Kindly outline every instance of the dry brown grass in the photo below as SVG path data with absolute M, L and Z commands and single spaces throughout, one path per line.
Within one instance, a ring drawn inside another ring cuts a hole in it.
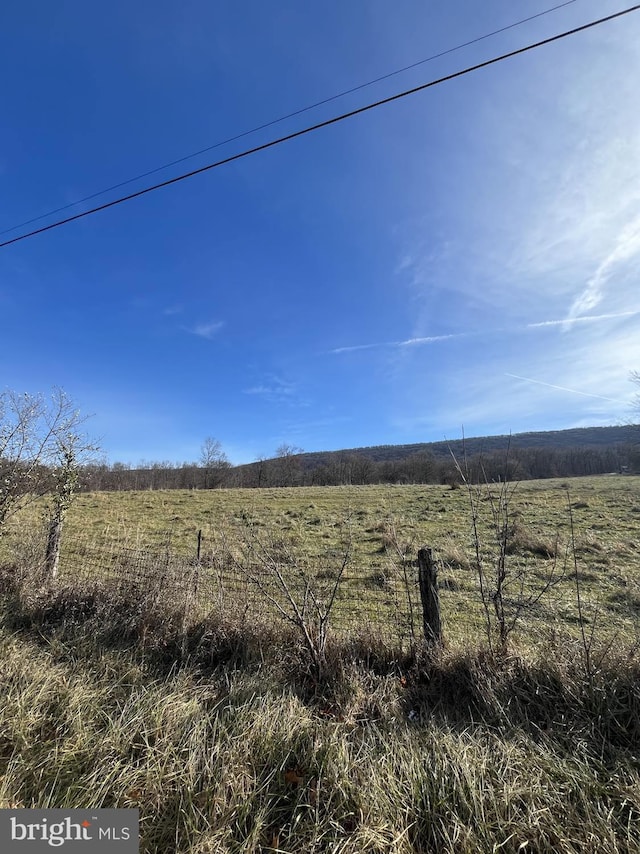
M 486 851 L 631 852 L 640 849 L 640 668 L 636 648 L 605 649 L 595 643 L 591 678 L 584 672 L 580 648 L 563 633 L 548 638 L 542 652 L 492 656 L 476 647 L 404 654 L 367 635 L 330 644 L 326 670 L 320 682 L 297 636 L 273 624 L 249 625 L 236 618 L 184 623 L 172 600 L 132 600 L 124 588 L 66 589 L 53 596 L 5 578 L 0 643 L 0 806 L 51 807 L 138 807 L 141 814 L 142 852 L 235 852 L 420 854 L 433 851 L 467 854 Z
M 350 517 L 364 589 L 392 598 L 403 585 L 404 544 L 432 544 L 441 564 L 440 584 L 447 646 L 435 653 L 393 645 L 374 620 L 330 640 L 321 679 L 296 631 L 255 611 L 187 608 L 183 587 L 168 565 L 149 582 L 136 577 L 134 564 L 114 577 L 63 573 L 56 588 L 47 588 L 37 570 L 38 541 L 8 551 L 24 568 L 0 577 L 0 806 L 128 806 L 140 808 L 143 852 L 329 854 L 457 852 L 637 852 L 640 848 L 640 669 L 638 638 L 640 558 L 633 498 L 638 479 L 591 479 L 571 485 L 577 577 L 583 594 L 580 614 L 575 604 L 575 571 L 523 620 L 506 653 L 490 655 L 485 649 L 464 490 L 438 488 L 272 491 L 264 494 L 142 495 L 147 506 L 121 526 L 129 544 L 145 545 L 150 521 L 160 530 L 167 515 L 190 536 L 209 517 L 208 542 L 214 547 L 248 522 L 285 557 L 333 578 L 344 518 Z M 513 499 L 508 560 L 528 585 L 565 557 L 572 539 L 566 517 L 567 491 L 560 483 L 525 484 Z M 100 526 L 114 508 L 134 510 L 131 496 L 85 496 L 70 537 L 81 529 L 104 547 Z M 481 522 L 481 557 L 488 561 L 495 552 L 491 527 Z M 581 622 L 590 645 L 587 659 L 579 630 Z M 238 560 L 242 543 L 230 542 Z

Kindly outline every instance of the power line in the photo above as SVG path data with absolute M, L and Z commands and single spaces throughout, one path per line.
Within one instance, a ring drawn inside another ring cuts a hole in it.
M 545 39 L 428 82 L 316 124 L 294 132 L 183 174 L 111 201 L 99 206 L 55 222 L 9 240 L 0 243 L 1 248 L 117 205 L 210 170 L 244 158 L 286 142 L 361 114 L 383 105 L 388 104 L 445 82 L 452 80 L 502 61 L 587 30 L 640 9 L 640 3 L 623 10 Z
M 104 189 L 0 231 L 0 236 L 66 210 L 176 165 L 205 153 L 263 130 L 366 88 L 395 76 L 509 30 L 577 2 L 577 0 L 566 0 L 564 2 L 481 36 L 475 38 L 411 64 L 356 86 L 238 134 L 162 165 Z

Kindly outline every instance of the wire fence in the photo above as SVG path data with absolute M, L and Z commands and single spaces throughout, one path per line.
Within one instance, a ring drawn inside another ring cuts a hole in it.
M 331 631 L 342 636 L 357 633 L 377 634 L 401 646 L 412 644 L 422 629 L 418 562 L 410 558 L 394 561 L 387 571 L 355 564 L 348 551 L 333 550 L 320 560 L 297 555 L 285 542 L 250 539 L 241 543 L 222 540 L 201 550 L 199 537 L 196 549 L 187 549 L 168 538 L 159 537 L 151 544 L 94 543 L 78 538 L 63 538 L 55 587 L 107 587 L 117 589 L 148 604 L 182 610 L 185 620 L 199 620 L 211 615 L 232 616 L 249 622 L 278 620 L 294 622 L 301 617 L 313 623 L 329 611 Z

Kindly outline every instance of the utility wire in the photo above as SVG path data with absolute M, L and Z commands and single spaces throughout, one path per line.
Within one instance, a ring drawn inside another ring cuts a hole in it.
M 157 167 L 126 180 L 13 226 L 0 231 L 0 236 L 88 201 L 198 156 L 290 119 L 400 74 L 524 24 L 567 6 L 577 2 L 577 0 L 565 0 L 565 2 L 463 43 L 356 86 L 243 132 Z
M 361 114 L 383 105 L 388 104 L 440 84 L 463 76 L 470 73 L 592 28 L 640 9 L 640 3 L 621 11 L 512 51 L 404 91 L 273 140 L 151 186 L 85 211 L 0 243 L 1 248 L 114 206 L 221 166 L 236 161 L 286 142 Z

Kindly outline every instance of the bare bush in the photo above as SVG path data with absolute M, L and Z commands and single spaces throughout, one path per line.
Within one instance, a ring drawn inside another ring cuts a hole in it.
M 341 583 L 352 556 L 350 520 L 346 519 L 344 525 L 343 547 L 332 571 L 328 572 L 325 566 L 320 570 L 311 566 L 293 551 L 286 538 L 261 535 L 254 526 L 249 525 L 245 528 L 239 551 L 230 550 L 227 555 L 251 585 L 255 586 L 262 596 L 282 617 L 299 631 L 316 670 L 322 674 L 326 665 L 326 650 L 331 620 Z
M 497 482 L 490 482 L 480 463 L 483 480 L 475 483 L 464 455 L 461 461 L 452 455 L 460 478 L 467 491 L 471 519 L 475 565 L 484 615 L 489 648 L 493 651 L 496 643 L 500 651 L 505 651 L 510 636 L 525 612 L 529 611 L 566 577 L 566 556 L 561 566 L 558 560 L 558 542 L 538 537 L 529 530 L 513 506 L 513 497 L 519 483 L 509 481 L 509 447 L 505 455 L 505 475 Z M 542 576 L 527 571 L 525 567 L 515 565 L 509 557 L 523 552 L 541 556 L 551 561 Z M 491 533 L 490 544 L 486 543 L 481 531 L 485 525 Z

